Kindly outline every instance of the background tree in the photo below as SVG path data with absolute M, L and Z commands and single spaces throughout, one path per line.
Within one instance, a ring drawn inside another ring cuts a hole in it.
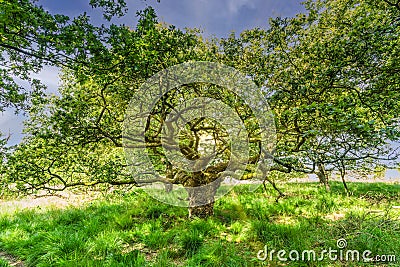
M 277 164 L 285 163 L 286 172 L 294 170 L 310 173 L 316 172 L 323 181 L 326 175 L 322 175 L 324 168 L 341 170 L 345 167 L 368 161 L 380 164 L 382 159 L 393 160 L 397 158 L 397 149 L 387 145 L 398 140 L 399 73 L 397 69 L 399 58 L 397 51 L 399 42 L 399 10 L 383 1 L 306 1 L 307 14 L 299 14 L 293 18 L 279 18 L 270 20 L 270 30 L 255 29 L 243 32 L 238 39 L 234 36 L 222 41 L 224 51 L 225 61 L 251 76 L 265 91 L 276 118 L 278 140 L 274 159 Z

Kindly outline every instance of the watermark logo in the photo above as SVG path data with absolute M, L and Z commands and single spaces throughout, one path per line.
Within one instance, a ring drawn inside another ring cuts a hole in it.
M 261 89 L 253 83 L 251 79 L 233 68 L 220 64 L 208 62 L 189 62 L 165 69 L 144 82 L 131 100 L 126 111 L 123 127 L 123 144 L 129 169 L 136 181 L 148 194 L 165 203 L 178 206 L 192 207 L 205 205 L 214 201 L 228 192 L 244 178 L 253 190 L 261 183 L 271 163 L 271 153 L 274 149 L 275 139 L 275 127 L 273 115 Z
M 259 250 L 257 254 L 257 259 L 261 261 L 270 261 L 277 260 L 283 262 L 291 261 L 295 262 L 300 261 L 311 261 L 318 262 L 326 260 L 332 261 L 359 262 L 367 262 L 371 263 L 376 262 L 396 262 L 396 255 L 378 255 L 372 256 L 372 251 L 368 250 L 362 251 L 347 249 L 348 245 L 347 240 L 343 238 L 336 241 L 336 248 L 325 249 L 319 252 L 315 250 L 305 250 L 301 251 L 295 250 L 287 251 L 283 249 L 279 250 L 273 249 L 269 250 L 266 244 L 263 250 Z

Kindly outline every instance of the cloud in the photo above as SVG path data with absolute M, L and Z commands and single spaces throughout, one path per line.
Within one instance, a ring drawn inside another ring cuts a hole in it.
M 11 110 L 7 110 L 5 111 L 0 113 L 0 131 L 3 136 L 6 136 L 11 135 L 9 142 L 10 145 L 14 145 L 18 143 L 22 140 L 23 135 L 22 133 L 24 117 L 23 115 L 17 115 Z
M 220 37 L 227 37 L 232 31 L 239 32 L 248 29 L 259 27 L 265 28 L 268 27 L 268 18 L 278 16 L 293 16 L 304 9 L 301 5 L 301 0 L 288 0 L 284 1 L 268 0 L 198 0 L 194 1 L 182 0 L 169 0 L 153 5 L 157 13 L 163 21 L 174 25 L 180 28 L 188 27 L 191 28 L 199 28 L 205 31 L 206 36 L 213 35 Z
M 227 0 L 227 4 L 230 15 L 236 15 L 238 12 L 242 7 L 246 7 L 252 9 L 256 8 L 255 7 L 255 1 L 253 0 Z
M 267 27 L 269 18 L 275 16 L 292 16 L 305 9 L 301 5 L 302 0 L 287 0 L 283 1 L 273 0 L 181 0 L 163 0 L 159 3 L 154 0 L 150 0 L 144 1 L 137 0 L 133 1 L 127 1 L 129 12 L 127 16 L 119 19 L 115 19 L 114 23 L 122 23 L 132 27 L 136 26 L 136 10 L 142 10 L 148 5 L 153 6 L 162 21 L 176 26 L 182 29 L 186 27 L 191 28 L 199 28 L 204 30 L 206 36 L 214 35 L 218 37 L 225 37 L 229 35 L 231 31 L 240 32 L 246 29 L 257 27 Z M 76 16 L 84 12 L 88 13 L 96 24 L 104 23 L 100 9 L 91 9 L 88 4 L 88 0 L 55 1 L 49 0 L 39 0 L 39 3 L 52 12 L 64 13 L 70 16 Z
M 57 94 L 58 92 L 58 88 L 60 84 L 60 79 L 59 74 L 61 70 L 60 68 L 52 66 L 45 66 L 42 71 L 36 74 L 31 75 L 32 78 L 35 78 L 40 80 L 43 84 L 47 86 L 47 93 Z

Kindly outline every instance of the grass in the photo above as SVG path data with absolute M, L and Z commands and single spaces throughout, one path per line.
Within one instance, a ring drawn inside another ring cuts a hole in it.
M 0 267 L 10 267 L 10 266 L 6 260 L 0 258 Z
M 261 261 L 256 258 L 257 252 L 267 247 L 268 251 L 285 249 L 288 253 L 292 250 L 314 250 L 318 253 L 325 249 L 337 249 L 337 240 L 344 237 L 347 241 L 347 249 L 362 251 L 369 250 L 375 255 L 397 255 L 397 262 L 382 264 L 396 266 L 400 266 L 400 210 L 391 207 L 400 205 L 400 184 L 377 184 L 348 183 L 353 193 L 350 197 L 345 196 L 340 183 L 332 183 L 332 191 L 328 193 L 317 184 L 303 184 L 284 184 L 284 189 L 288 196 L 275 202 L 276 193 L 271 189 L 265 193 L 260 189 L 254 193 L 249 193 L 246 186 L 237 187 L 226 196 L 215 203 L 215 216 L 207 219 L 187 220 L 187 209 L 165 205 L 153 199 L 140 190 L 123 195 L 114 192 L 100 200 L 90 202 L 82 206 L 65 209 L 48 208 L 0 211 L 0 249 L 20 258 L 29 266 L 365 266 L 364 262 L 330 261 L 327 256 L 323 261 L 295 261 L 283 262 L 278 260 L 276 256 L 271 260 Z M 8 266 L 5 261 L 0 260 L 0 266 Z

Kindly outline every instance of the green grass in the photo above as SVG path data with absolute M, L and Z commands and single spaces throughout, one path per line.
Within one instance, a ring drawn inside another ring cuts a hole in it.
M 10 266 L 6 260 L 0 258 L 0 267 L 10 267 Z
M 348 183 L 353 193 L 349 198 L 344 192 L 340 183 L 332 183 L 332 191 L 328 193 L 317 184 L 285 184 L 283 187 L 288 196 L 275 203 L 276 193 L 271 189 L 264 193 L 260 188 L 254 193 L 249 193 L 246 186 L 239 186 L 215 204 L 215 216 L 207 219 L 187 220 L 187 209 L 163 204 L 153 199 L 139 189 L 123 196 L 114 192 L 101 200 L 93 201 L 79 208 L 61 209 L 50 208 L 0 211 L 0 249 L 20 258 L 29 266 L 365 266 L 365 263 L 331 261 L 327 258 L 321 262 L 312 261 L 280 262 L 276 257 L 271 261 L 261 261 L 256 258 L 257 252 L 266 246 L 270 250 L 314 250 L 318 253 L 325 249 L 337 249 L 336 241 L 341 238 L 345 238 L 348 244 L 347 249 L 362 251 L 369 250 L 375 255 L 386 255 L 397 254 L 397 261 L 391 266 L 400 266 L 400 210 L 391 207 L 400 205 L 400 185 Z M 0 261 L 0 266 L 7 266 L 5 261 Z

